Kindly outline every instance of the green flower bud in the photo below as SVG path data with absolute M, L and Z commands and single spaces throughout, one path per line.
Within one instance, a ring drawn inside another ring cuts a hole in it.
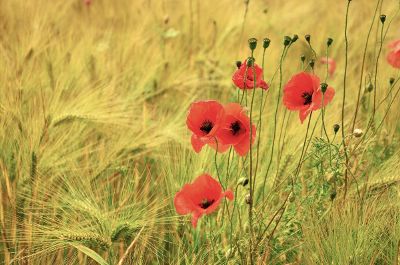
M 285 36 L 284 39 L 284 46 L 288 46 L 291 42 L 291 38 L 289 36 Z
M 305 40 L 309 43 L 310 43 L 311 38 L 310 34 L 306 34 L 305 36 Z
M 305 55 L 301 55 L 301 57 L 300 58 L 303 63 L 304 63 L 305 59 L 306 59 Z
M 380 21 L 383 23 L 385 23 L 386 19 L 386 15 L 382 14 L 380 17 Z
M 236 65 L 238 69 L 241 67 L 242 63 L 241 61 L 236 61 Z
M 334 124 L 333 128 L 334 130 L 335 135 L 339 130 L 340 129 L 340 125 L 338 124 Z
M 327 41 L 327 45 L 328 47 L 331 46 L 332 42 L 333 44 L 333 39 L 332 38 L 328 38 Z

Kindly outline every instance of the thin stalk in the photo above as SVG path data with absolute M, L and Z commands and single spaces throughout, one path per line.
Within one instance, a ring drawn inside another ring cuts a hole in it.
M 341 124 L 342 140 L 345 156 L 346 164 L 347 166 L 349 162 L 349 160 L 347 152 L 347 148 L 345 140 L 345 135 L 344 120 L 345 112 L 344 107 L 345 109 L 346 93 L 347 78 L 348 58 L 348 34 L 347 36 L 348 23 L 349 11 L 351 0 L 348 0 L 346 11 L 345 22 L 345 65 L 344 69 L 343 88 L 342 110 L 341 120 Z M 348 186 L 348 176 L 347 167 L 346 165 L 345 171 L 345 186 L 344 199 L 346 198 Z

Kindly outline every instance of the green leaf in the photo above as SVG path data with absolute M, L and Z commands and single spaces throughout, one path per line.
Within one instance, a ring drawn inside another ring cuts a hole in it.
M 102 265 L 109 265 L 100 255 L 91 249 L 85 246 L 75 243 L 71 243 L 73 242 L 69 243 L 71 245 L 81 252 L 85 254 L 91 258 L 99 264 Z

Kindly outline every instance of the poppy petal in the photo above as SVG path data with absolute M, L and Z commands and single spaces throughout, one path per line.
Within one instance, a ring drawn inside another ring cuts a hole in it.
M 309 108 L 303 108 L 305 109 L 301 109 L 299 112 L 299 117 L 302 124 L 304 121 L 310 113 L 311 111 L 311 109 Z
M 193 134 L 191 138 L 191 142 L 192 146 L 196 153 L 199 153 L 202 149 L 202 147 L 206 144 L 202 141 L 201 141 L 199 137 L 194 134 Z
M 182 189 L 180 192 L 176 193 L 175 197 L 174 198 L 174 205 L 178 214 L 183 215 L 187 214 L 191 212 L 195 209 L 195 205 L 193 203 L 190 199 L 190 193 L 187 192 L 188 187 L 189 189 L 189 184 L 186 184 Z
M 197 226 L 198 220 L 203 214 L 204 213 L 198 212 L 193 212 L 191 222 L 193 227 L 196 228 Z
M 389 64 L 393 66 L 395 68 L 400 68 L 400 52 L 390 52 L 387 56 L 387 60 Z

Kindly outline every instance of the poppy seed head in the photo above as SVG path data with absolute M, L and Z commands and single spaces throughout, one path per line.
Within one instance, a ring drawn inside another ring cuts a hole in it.
M 328 87 L 328 84 L 324 83 L 321 83 L 321 89 L 322 93 L 325 93 Z
M 263 48 L 265 49 L 269 47 L 270 43 L 271 42 L 269 38 L 264 38 L 263 43 Z
M 380 21 L 383 23 L 385 23 L 386 19 L 386 15 L 382 14 L 380 17 Z
M 250 38 L 248 41 L 249 47 L 251 51 L 252 49 L 252 51 L 256 49 L 257 45 L 257 39 L 255 38 Z
M 246 64 L 249 68 L 250 67 L 254 66 L 254 61 L 255 61 L 253 57 L 248 57 L 247 61 L 246 59 Z

